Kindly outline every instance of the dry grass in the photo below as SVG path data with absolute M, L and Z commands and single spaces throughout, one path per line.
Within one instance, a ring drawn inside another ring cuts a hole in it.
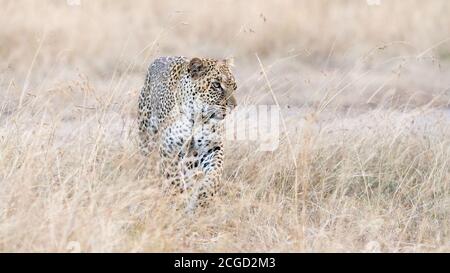
M 210 251 L 327 251 L 450 252 L 450 89 L 449 66 L 450 2 L 443 0 L 423 1 L 413 0 L 383 1 L 380 7 L 370 7 L 363 1 L 243 1 L 217 1 L 214 6 L 202 1 L 177 2 L 135 1 L 83 1 L 80 7 L 68 7 L 64 1 L 1 1 L 0 20 L 0 234 L 0 251 Z M 239 88 L 238 97 L 240 104 L 273 104 L 270 88 L 282 106 L 288 131 L 282 134 L 279 149 L 274 152 L 253 152 L 253 143 L 227 142 L 224 186 L 213 207 L 192 219 L 171 207 L 172 199 L 162 195 L 155 167 L 156 157 L 146 159 L 140 156 L 135 145 L 136 99 L 147 65 L 154 56 L 171 55 L 235 57 Z M 263 75 L 255 54 L 261 58 L 267 78 Z

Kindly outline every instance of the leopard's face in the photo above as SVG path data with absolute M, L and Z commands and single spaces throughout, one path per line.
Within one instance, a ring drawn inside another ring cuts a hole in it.
M 198 96 L 198 101 L 202 106 L 202 114 L 208 119 L 215 119 L 220 120 L 224 119 L 227 113 L 236 107 L 236 100 L 234 96 L 237 86 L 233 75 L 230 68 L 230 62 L 227 60 L 201 59 L 195 58 L 189 62 L 189 71 L 196 89 Z

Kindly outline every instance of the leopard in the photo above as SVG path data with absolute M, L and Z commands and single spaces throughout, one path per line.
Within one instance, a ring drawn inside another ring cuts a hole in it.
M 142 154 L 146 156 L 155 153 L 159 155 L 159 172 L 165 192 L 175 194 L 179 193 L 187 195 L 185 208 L 186 212 L 191 214 L 197 211 L 197 207 L 205 208 L 218 192 L 224 170 L 224 121 L 227 116 L 237 105 L 235 94 L 237 89 L 236 81 L 231 69 L 233 65 L 232 59 L 192 58 L 177 56 L 168 56 L 155 59 L 148 68 L 144 86 L 141 90 L 138 103 L 138 122 L 139 148 Z

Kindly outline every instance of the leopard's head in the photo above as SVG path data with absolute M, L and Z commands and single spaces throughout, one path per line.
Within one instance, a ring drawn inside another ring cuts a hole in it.
M 190 60 L 188 67 L 188 71 L 197 92 L 199 101 L 202 105 L 202 115 L 208 119 L 224 119 L 227 113 L 236 107 L 237 103 L 234 94 L 237 88 L 234 76 L 231 72 L 231 68 L 232 64 L 230 60 L 202 59 L 194 58 Z

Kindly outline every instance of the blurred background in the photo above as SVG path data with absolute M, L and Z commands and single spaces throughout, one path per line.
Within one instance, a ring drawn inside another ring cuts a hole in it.
M 306 251 L 401 252 L 450 251 L 450 0 L 245 0 L 160 1 L 152 0 L 0 0 L 0 251 L 34 251 L 139 252 L 143 251 L 292 252 Z M 278 150 L 271 152 L 255 152 L 255 143 L 231 141 L 225 145 L 225 161 L 222 188 L 211 208 L 192 219 L 174 207 L 172 198 L 162 194 L 156 154 L 149 159 L 140 155 L 135 143 L 137 100 L 149 63 L 161 55 L 180 55 L 188 57 L 234 58 L 238 105 L 280 104 L 283 119 Z
M 240 88 L 238 95 L 241 101 L 268 103 L 271 99 L 261 78 L 261 68 L 257 58 L 261 59 L 275 92 L 283 104 L 316 105 L 327 93 L 340 93 L 332 102 L 338 106 L 378 104 L 387 101 L 392 105 L 421 105 L 430 103 L 448 107 L 450 94 L 449 62 L 450 58 L 450 3 L 445 0 L 422 1 L 418 0 L 377 1 L 369 0 L 322 0 L 242 1 L 228 0 L 206 1 L 153 1 L 141 0 L 125 1 L 45 0 L 41 1 L 21 0 L 1 0 L 0 21 L 0 87 L 4 98 L 5 90 L 28 93 L 78 79 L 79 74 L 86 75 L 97 89 L 105 91 L 113 86 L 123 91 L 138 90 L 142 84 L 146 68 L 155 57 L 163 55 L 201 56 L 217 58 L 234 57 L 236 74 Z

